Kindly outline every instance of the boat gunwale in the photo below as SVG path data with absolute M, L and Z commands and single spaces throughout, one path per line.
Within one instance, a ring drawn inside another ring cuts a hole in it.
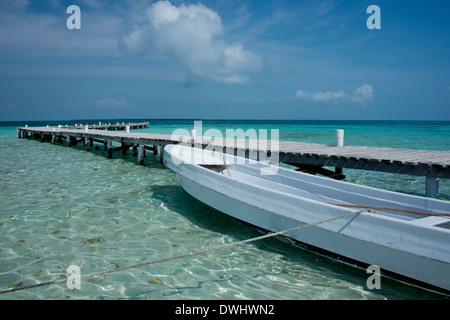
M 450 203 L 443 200 L 426 198 L 420 196 L 407 194 L 358 184 L 346 181 L 338 181 L 323 177 L 315 176 L 300 172 L 293 171 L 290 169 L 280 167 L 276 167 L 278 173 L 274 175 L 256 175 L 240 170 L 236 170 L 237 172 L 250 175 L 256 179 L 273 183 L 291 189 L 291 191 L 296 190 L 313 194 L 307 190 L 292 185 L 288 185 L 270 178 L 274 176 L 279 175 L 280 171 L 286 174 L 280 176 L 302 183 L 309 183 L 325 191 L 321 193 L 315 193 L 327 198 L 334 199 L 334 198 L 326 194 L 326 188 L 331 188 L 348 195 L 352 195 L 361 196 L 361 194 L 354 193 L 358 190 L 346 190 L 346 188 L 363 190 L 366 192 L 375 191 L 379 197 L 371 199 L 378 202 L 396 202 L 400 206 L 412 207 L 407 200 L 414 199 L 420 202 L 425 202 L 436 203 L 439 205 Z M 220 162 L 220 157 L 232 159 L 234 163 L 228 164 L 225 163 L 226 167 L 232 170 L 243 166 L 253 171 L 272 165 L 263 163 L 252 159 L 244 158 L 228 154 L 222 154 L 216 151 L 193 148 L 186 146 L 174 145 L 177 147 L 182 147 L 191 150 L 193 149 L 195 154 L 202 154 L 202 160 L 204 160 L 205 152 L 209 152 L 207 159 L 213 159 Z M 280 192 L 276 189 L 271 189 L 266 187 L 262 184 L 249 183 L 240 179 L 232 179 L 250 186 L 255 186 L 262 189 L 282 195 L 289 195 L 298 199 L 335 208 L 338 206 L 323 201 L 309 198 L 290 192 Z M 387 210 L 377 212 L 384 218 L 390 218 L 404 222 L 415 222 L 415 226 L 421 224 L 416 222 L 429 216 L 420 215 L 416 214 L 390 213 Z M 183 152 L 183 157 L 179 157 L 185 165 L 193 165 L 212 172 L 222 177 L 229 178 L 226 174 L 222 174 L 216 171 L 206 168 L 201 165 L 220 165 L 217 163 L 196 163 L 184 162 L 187 155 Z M 400 201 L 388 198 L 388 196 L 395 196 L 400 196 Z M 427 209 L 425 205 L 419 206 L 425 210 L 429 210 L 440 211 L 440 209 Z M 294 174 L 307 180 L 304 180 L 295 178 Z M 448 221 L 448 218 L 442 217 L 442 222 Z M 362 196 L 367 197 L 373 196 L 365 193 Z M 344 203 L 353 204 L 355 203 L 342 201 Z M 435 228 L 443 229 L 440 226 Z M 325 184 L 320 184 L 320 182 L 325 182 Z M 236 162 L 241 160 L 243 163 Z M 446 212 L 450 213 L 450 209 Z M 259 167 L 252 167 L 255 165 Z

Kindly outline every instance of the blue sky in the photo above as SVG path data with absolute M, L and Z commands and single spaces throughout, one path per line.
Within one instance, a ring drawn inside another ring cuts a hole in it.
M 450 22 L 448 15 L 450 4 L 449 0 L 417 1 L 395 0 L 320 0 L 252 1 L 240 0 L 170 1 L 47 0 L 0 0 L 0 121 L 17 120 L 57 120 L 111 118 L 267 119 L 450 120 Z M 81 30 L 69 30 L 65 24 L 70 15 L 65 11 L 69 5 L 78 5 L 81 12 Z M 370 5 L 377 5 L 381 10 L 381 29 L 368 30 L 366 22 L 371 15 L 365 12 Z

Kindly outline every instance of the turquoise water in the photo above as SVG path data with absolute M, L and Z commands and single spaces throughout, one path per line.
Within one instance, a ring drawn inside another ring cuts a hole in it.
M 137 166 L 135 156 L 116 153 L 109 160 L 102 148 L 85 152 L 81 145 L 69 148 L 63 145 L 17 138 L 16 127 L 26 123 L 4 123 L 0 128 L 0 290 L 66 278 L 70 264 L 79 266 L 83 275 L 154 260 L 255 237 L 261 235 L 254 229 L 232 220 L 194 200 L 180 188 L 176 176 L 159 163 L 159 158 L 148 153 L 144 166 Z M 70 290 L 64 283 L 14 292 L 0 295 L 0 299 L 231 299 L 448 299 L 448 297 L 385 278 L 381 282 L 381 289 L 368 290 L 366 272 L 317 255 L 275 239 L 262 241 L 153 265 L 82 279 L 80 290 Z M 345 144 L 441 150 L 450 150 L 450 127 L 448 122 L 238 121 L 237 121 L 203 121 L 203 129 L 216 128 L 224 132 L 228 128 L 279 129 L 280 139 L 298 141 L 333 144 L 335 129 L 345 129 Z M 344 170 L 348 181 L 414 194 L 424 194 L 424 178 L 390 174 Z M 140 131 L 171 134 L 175 128 L 193 128 L 193 120 L 159 120 L 151 121 L 151 127 Z M 439 198 L 450 201 L 450 183 L 441 179 Z M 28 122 L 29 126 L 59 124 L 50 122 L 34 123 Z M 109 122 L 100 119 L 82 121 L 90 123 Z

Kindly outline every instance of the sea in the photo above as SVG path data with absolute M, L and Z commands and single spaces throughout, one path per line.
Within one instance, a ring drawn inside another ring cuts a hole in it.
M 81 144 L 69 148 L 62 144 L 29 139 L 18 139 L 16 128 L 22 126 L 67 125 L 149 121 L 149 128 L 134 130 L 139 132 L 171 134 L 178 129 L 193 130 L 195 121 L 202 121 L 202 134 L 209 129 L 218 129 L 225 134 L 227 129 L 279 130 L 279 140 L 334 144 L 336 129 L 345 129 L 344 145 L 437 150 L 450 150 L 450 122 L 410 121 L 205 120 L 197 119 L 85 119 L 66 121 L 44 121 L 0 122 L 0 291 L 12 288 L 20 288 L 51 281 L 73 280 L 0 294 L 0 300 L 317 300 L 449 300 L 450 296 L 382 276 L 379 288 L 368 285 L 370 272 L 308 251 L 285 241 L 273 238 L 172 260 L 79 279 L 72 277 L 137 265 L 256 237 L 262 234 L 259 230 L 228 217 L 202 204 L 182 190 L 175 174 L 160 163 L 159 157 L 148 151 L 143 165 L 139 166 L 133 154 L 114 153 L 109 160 L 102 145 L 87 152 Z M 346 181 L 404 193 L 424 196 L 425 177 L 344 169 Z M 450 180 L 440 180 L 438 198 L 450 202 Z

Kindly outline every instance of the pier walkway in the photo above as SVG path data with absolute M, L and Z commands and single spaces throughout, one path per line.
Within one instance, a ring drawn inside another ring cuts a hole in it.
M 429 197 L 437 197 L 439 183 L 439 179 L 450 179 L 450 151 L 439 151 L 385 148 L 357 146 L 342 146 L 286 141 L 259 140 L 255 142 L 248 139 L 214 139 L 207 137 L 176 136 L 163 134 L 154 134 L 129 131 L 133 129 L 147 127 L 148 123 L 139 124 L 94 125 L 71 127 L 23 127 L 17 128 L 19 138 L 30 138 L 61 143 L 65 140 L 67 147 L 83 141 L 86 150 L 93 146 L 94 142 L 103 144 L 109 158 L 114 152 L 121 151 L 124 155 L 131 147 L 134 155 L 138 156 L 138 163 L 142 164 L 144 160 L 145 150 L 150 150 L 162 158 L 164 146 L 170 144 L 188 142 L 198 147 L 213 147 L 217 150 L 238 155 L 244 155 L 256 160 L 275 160 L 297 167 L 299 171 L 325 175 L 337 179 L 345 178 L 341 169 L 354 169 L 403 174 L 426 177 L 426 186 L 425 195 Z M 323 167 L 335 167 L 334 172 Z M 113 142 L 120 145 L 114 147 Z

